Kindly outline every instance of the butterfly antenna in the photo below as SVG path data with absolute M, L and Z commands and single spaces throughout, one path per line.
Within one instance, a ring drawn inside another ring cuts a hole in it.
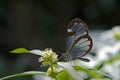
M 58 61 L 62 61 L 64 57 L 63 55 L 59 57 L 58 60 Z
M 59 55 L 63 53 L 61 52 L 55 52 Z
M 64 57 L 62 52 L 55 52 L 59 55 L 58 60 L 59 61 L 61 61 Z

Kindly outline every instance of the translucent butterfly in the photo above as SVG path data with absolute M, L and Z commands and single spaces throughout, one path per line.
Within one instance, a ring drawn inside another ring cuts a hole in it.
M 91 49 L 93 45 L 92 39 L 89 35 L 88 32 L 88 28 L 84 21 L 83 22 L 80 18 L 76 18 L 74 19 L 68 24 L 66 33 L 67 39 L 66 53 L 63 54 L 63 57 L 67 60 L 71 60 L 78 59 L 86 61 L 90 61 L 89 59 L 85 58 L 82 57 L 85 56 Z

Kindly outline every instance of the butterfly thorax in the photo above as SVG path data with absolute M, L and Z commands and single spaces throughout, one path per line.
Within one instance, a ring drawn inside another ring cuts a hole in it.
M 68 60 L 72 60 L 72 58 L 71 54 L 68 54 L 64 53 L 63 55 L 64 59 Z
M 64 53 L 62 56 L 68 61 L 69 60 L 73 60 L 75 58 L 70 54 Z

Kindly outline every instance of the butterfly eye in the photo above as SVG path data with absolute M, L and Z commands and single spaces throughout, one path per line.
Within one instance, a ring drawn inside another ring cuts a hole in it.
M 67 44 L 66 51 L 66 55 L 71 55 L 69 56 L 73 58 L 73 59 L 77 58 L 81 58 L 84 59 L 82 57 L 86 55 L 91 49 L 93 44 L 92 45 L 92 40 L 88 33 L 88 28 L 86 24 L 79 18 L 76 18 L 74 19 L 68 24 L 67 29 Z

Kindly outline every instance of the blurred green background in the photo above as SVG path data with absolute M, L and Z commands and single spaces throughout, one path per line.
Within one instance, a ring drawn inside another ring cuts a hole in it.
M 102 30 L 111 29 L 113 26 L 120 25 L 120 0 L 47 0 L 49 1 L 43 0 L 0 0 L 0 37 L 1 35 L 0 42 L 0 77 L 1 77 L 12 74 L 30 70 L 43 70 L 40 68 L 40 64 L 37 60 L 38 56 L 32 55 L 19 55 L 11 54 L 8 52 L 16 48 L 22 47 L 26 48 L 30 50 L 35 49 L 40 49 L 51 48 L 55 51 L 60 52 L 65 52 L 65 33 L 66 27 L 69 21 L 76 17 L 78 17 L 85 21 L 88 26 L 90 30 Z M 20 79 L 16 79 L 14 80 L 18 80 Z

